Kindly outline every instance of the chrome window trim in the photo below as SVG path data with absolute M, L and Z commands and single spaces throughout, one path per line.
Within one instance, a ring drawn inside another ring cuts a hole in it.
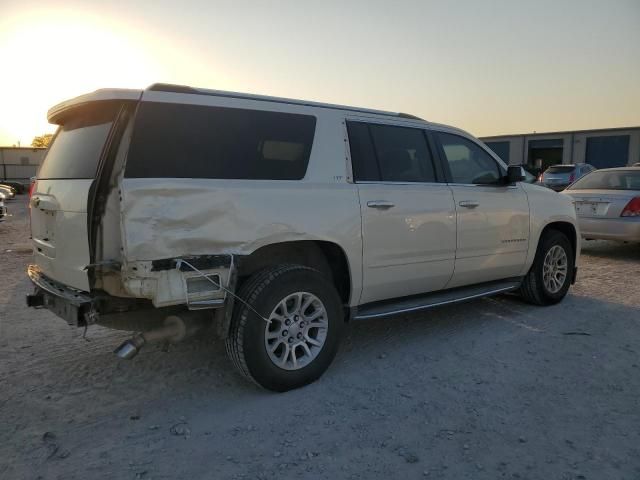
M 454 187 L 452 186 L 471 187 L 485 187 L 500 188 L 517 189 L 520 187 L 517 185 L 508 185 L 486 184 L 466 184 L 458 183 L 436 182 L 404 182 L 382 181 L 355 181 L 354 183 L 357 185 L 365 185 L 370 184 L 377 185 L 381 184 L 390 185 L 412 185 L 435 186 L 447 186 Z

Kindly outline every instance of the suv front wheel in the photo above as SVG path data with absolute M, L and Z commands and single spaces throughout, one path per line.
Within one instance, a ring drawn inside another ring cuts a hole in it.
M 246 303 L 236 301 L 226 345 L 228 354 L 241 373 L 266 389 L 277 391 L 285 391 L 309 384 L 321 376 L 334 358 L 341 338 L 344 325 L 342 303 L 336 289 L 320 272 L 301 265 L 284 265 L 265 269 L 248 279 L 237 293 Z
M 533 264 L 520 288 L 520 294 L 527 302 L 539 305 L 550 305 L 558 303 L 566 296 L 572 280 L 575 259 L 572 246 L 568 238 L 562 232 L 555 230 L 548 230 L 540 240 Z

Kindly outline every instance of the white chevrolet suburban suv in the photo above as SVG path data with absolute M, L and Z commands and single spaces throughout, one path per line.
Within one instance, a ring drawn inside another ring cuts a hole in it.
M 575 278 L 581 240 L 571 199 L 539 186 L 524 183 L 520 166 L 507 167 L 486 146 L 464 131 L 403 114 L 278 98 L 156 84 L 144 90 L 103 89 L 62 103 L 49 110 L 48 119 L 59 127 L 42 166 L 30 200 L 34 264 L 27 269 L 36 291 L 26 298 L 29 306 L 51 310 L 72 325 L 85 327 L 94 323 L 139 332 L 115 350 L 120 357 L 132 358 L 147 341 L 176 342 L 212 324 L 226 341 L 228 354 L 240 372 L 266 389 L 284 391 L 313 382 L 326 370 L 335 356 L 346 321 L 383 317 L 504 292 L 517 291 L 526 301 L 545 306 L 561 301 Z

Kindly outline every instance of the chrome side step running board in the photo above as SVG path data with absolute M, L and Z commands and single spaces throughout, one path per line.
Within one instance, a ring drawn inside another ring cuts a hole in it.
M 444 305 L 462 302 L 515 290 L 520 286 L 522 278 L 510 278 L 510 279 L 451 289 L 413 296 L 370 303 L 358 307 L 352 318 L 358 320 L 385 317 L 405 313 L 409 313 Z

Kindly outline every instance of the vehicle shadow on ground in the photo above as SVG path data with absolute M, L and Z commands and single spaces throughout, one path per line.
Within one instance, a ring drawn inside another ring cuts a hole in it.
M 437 356 L 454 356 L 476 349 L 478 344 L 492 335 L 495 340 L 547 335 L 558 336 L 573 332 L 592 335 L 604 326 L 583 320 L 586 313 L 601 311 L 632 319 L 638 310 L 613 303 L 569 295 L 563 303 L 550 307 L 534 307 L 509 294 L 403 316 L 352 322 L 347 326 L 343 343 L 334 364 L 320 383 L 342 383 L 354 373 L 364 374 L 371 368 L 371 362 L 419 354 L 416 363 L 424 364 Z M 137 402 L 152 398 L 155 390 L 162 391 L 165 400 L 174 395 L 189 396 L 193 399 L 210 399 L 219 396 L 228 397 L 269 395 L 237 373 L 227 358 L 223 342 L 213 331 L 207 331 L 200 336 L 170 347 L 166 353 L 159 345 L 149 345 L 132 361 L 118 360 L 110 351 L 129 334 L 96 328 L 100 331 L 89 331 L 89 343 L 74 334 L 73 347 L 62 352 L 54 348 L 45 359 L 52 368 L 63 368 L 67 374 L 58 386 L 67 385 L 70 390 L 86 387 L 112 391 L 122 402 L 128 398 Z M 403 376 L 403 368 L 400 362 L 394 376 Z M 72 361 L 69 357 L 70 350 L 76 354 Z
M 84 384 L 88 389 L 97 382 L 99 388 L 106 389 L 129 383 L 141 386 L 170 385 L 171 392 L 194 393 L 204 384 L 201 394 L 207 397 L 217 389 L 225 390 L 232 389 L 238 394 L 263 392 L 236 373 L 226 355 L 224 343 L 212 329 L 163 351 L 160 345 L 149 345 L 132 361 L 119 360 L 110 352 L 131 334 L 97 326 L 89 328 L 86 342 L 82 337 L 82 330 L 71 329 L 48 311 L 30 311 L 33 318 L 33 328 L 41 328 L 45 335 L 49 332 L 47 349 L 41 349 L 36 345 L 28 345 L 29 350 L 21 350 L 23 345 L 16 346 L 16 352 L 25 358 L 15 358 L 15 374 L 19 377 L 28 376 L 31 372 L 53 370 L 57 383 L 54 389 L 79 389 Z M 488 331 L 499 335 L 504 333 L 500 328 L 517 328 L 532 334 L 558 331 L 584 314 L 590 314 L 594 311 L 617 312 L 622 315 L 636 316 L 638 310 L 607 301 L 569 295 L 560 305 L 548 307 L 535 307 L 527 304 L 514 295 L 501 295 L 496 297 L 436 308 L 412 314 L 380 319 L 353 321 L 347 325 L 344 339 L 338 356 L 328 375 L 333 378 L 350 365 L 366 368 L 368 362 L 394 354 L 401 354 L 408 346 L 418 348 L 423 344 L 427 357 L 430 351 L 439 351 L 441 343 L 454 344 L 460 342 L 461 348 L 467 348 L 477 335 L 486 335 Z M 21 281 L 12 289 L 16 295 L 22 292 L 25 282 Z M 10 327 L 5 318 L 2 328 L 5 332 Z M 607 244 L 603 254 L 612 251 Z M 496 329 L 496 321 L 502 327 Z
M 483 334 L 485 330 L 496 331 L 496 325 L 506 328 L 514 327 L 533 333 L 556 333 L 575 320 L 583 312 L 603 311 L 608 312 L 615 311 L 632 315 L 637 314 L 637 310 L 610 302 L 569 295 L 559 306 L 537 307 L 527 304 L 514 295 L 501 295 L 494 297 L 387 318 L 353 321 L 348 324 L 336 363 L 368 362 L 382 355 L 388 355 L 409 345 L 423 344 L 431 346 L 444 342 L 473 339 L 475 334 Z M 111 381 L 119 372 L 144 385 L 157 383 L 158 377 L 165 375 L 173 382 L 180 382 L 180 376 L 189 384 L 205 370 L 210 370 L 210 375 L 218 376 L 227 387 L 232 385 L 247 391 L 253 391 L 255 387 L 238 376 L 227 359 L 223 340 L 218 337 L 213 328 L 165 350 L 160 344 L 147 345 L 137 358 L 129 361 L 117 359 L 111 352 L 119 343 L 130 336 L 131 332 L 111 330 L 98 326 L 90 327 L 85 341 L 81 329 L 73 329 L 49 312 L 42 310 L 37 312 L 48 329 L 72 332 L 64 340 L 46 350 L 30 350 L 37 358 L 21 364 L 23 373 L 40 366 L 40 360 L 52 368 L 65 367 L 70 381 L 101 377 Z M 78 369 L 88 374 L 76 377 Z M 71 363 L 77 368 L 66 369 Z M 339 367 L 334 366 L 331 370 L 335 373 Z M 182 375 L 175 377 L 181 367 Z M 567 311 L 574 312 L 567 317 Z

